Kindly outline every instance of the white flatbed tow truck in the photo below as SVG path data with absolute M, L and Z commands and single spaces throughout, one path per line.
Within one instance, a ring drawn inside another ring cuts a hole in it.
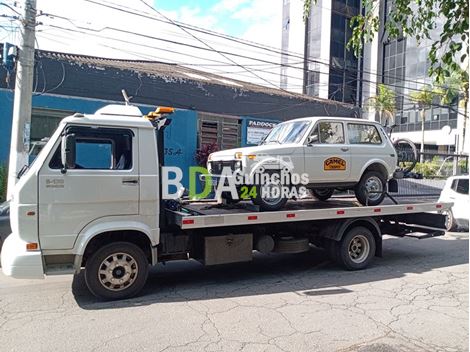
M 195 259 L 206 265 L 213 265 L 251 261 L 254 251 L 265 253 L 298 253 L 308 251 L 313 246 L 324 248 L 337 263 L 349 270 L 365 269 L 374 256 L 382 256 L 382 236 L 386 234 L 401 237 L 406 236 L 425 238 L 443 235 L 445 230 L 445 216 L 438 214 L 451 207 L 452 203 L 422 202 L 415 200 L 398 205 L 392 198 L 378 206 L 361 206 L 352 198 L 334 197 L 325 202 L 308 199 L 289 201 L 282 211 L 259 212 L 246 202 L 230 205 L 220 204 L 214 201 L 162 200 L 162 169 L 163 129 L 169 109 L 157 109 L 157 113 L 145 118 L 136 107 L 111 105 L 91 115 L 76 114 L 64 119 L 32 165 L 20 178 L 15 188 L 10 210 L 12 233 L 4 243 L 1 258 L 3 271 L 6 275 L 21 279 L 42 278 L 46 275 L 79 273 L 83 269 L 87 287 L 96 296 L 103 299 L 124 299 L 138 294 L 146 283 L 149 266 L 162 262 Z

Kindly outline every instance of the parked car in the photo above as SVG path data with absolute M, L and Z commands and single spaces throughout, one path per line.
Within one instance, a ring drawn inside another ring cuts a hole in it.
M 449 210 L 445 211 L 445 215 L 447 215 L 446 228 L 447 226 L 448 231 L 454 231 L 459 229 L 468 230 L 469 228 L 469 208 L 470 204 L 469 187 L 469 175 L 464 175 L 462 176 L 452 176 L 448 178 L 442 191 L 438 202 L 450 202 L 454 203 L 453 207 Z
M 233 149 L 213 153 L 209 156 L 208 170 L 214 179 L 219 178 L 224 167 L 230 167 L 232 171 L 242 175 L 258 173 L 279 173 L 287 170 L 289 174 L 306 174 L 308 178 L 306 188 L 310 189 L 314 196 L 323 202 L 331 197 L 335 189 L 353 189 L 359 202 L 365 205 L 376 205 L 382 202 L 387 181 L 392 178 L 397 166 L 397 157 L 395 148 L 379 123 L 360 119 L 325 117 L 307 117 L 293 120 L 279 124 L 274 127 L 259 146 Z M 280 182 L 271 181 L 263 184 L 256 184 L 257 190 L 252 200 L 264 210 L 276 210 L 283 207 L 287 199 L 282 193 L 278 196 L 263 197 L 263 189 L 281 187 Z
M 7 201 L 1 204 L 0 205 L 0 253 L 2 248 L 3 243 L 7 236 L 11 233 L 10 222 L 10 205 L 9 201 Z

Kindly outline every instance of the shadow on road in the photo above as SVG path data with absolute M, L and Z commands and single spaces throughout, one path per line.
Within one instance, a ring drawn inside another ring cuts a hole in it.
M 91 295 L 85 286 L 83 274 L 75 276 L 72 285 L 72 291 L 79 306 L 87 310 L 113 309 L 123 307 L 145 306 L 145 305 L 239 297 L 258 295 L 266 295 L 293 291 L 310 296 L 345 294 L 353 291 L 342 287 L 358 284 L 399 278 L 411 273 L 422 273 L 435 269 L 468 263 L 468 237 L 451 240 L 444 240 L 436 238 L 424 240 L 390 238 L 384 240 L 384 258 L 376 258 L 367 270 L 353 272 L 345 271 L 330 261 L 325 252 L 319 249 L 313 249 L 307 253 L 292 255 L 255 255 L 253 262 L 210 267 L 205 267 L 195 261 L 171 262 L 166 265 L 160 264 L 150 270 L 148 281 L 141 295 L 132 299 L 113 302 L 101 302 Z

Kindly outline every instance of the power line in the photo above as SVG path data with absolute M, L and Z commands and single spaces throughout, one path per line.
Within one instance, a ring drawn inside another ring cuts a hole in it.
M 179 27 L 226 39 L 232 41 L 249 46 L 276 53 L 281 55 L 290 56 L 304 60 L 304 57 L 302 54 L 262 45 L 258 43 L 245 40 L 216 32 L 189 25 L 181 22 L 173 21 L 164 16 L 156 9 L 145 3 L 145 5 L 158 13 L 163 17 L 165 17 L 168 21 L 163 20 L 147 14 L 143 14 L 140 12 L 133 12 L 138 10 L 134 8 L 123 6 L 120 7 L 112 5 L 108 2 L 104 2 L 108 4 L 101 3 L 94 0 L 83 0 L 85 1 L 126 13 L 166 23 L 170 23 L 177 24 Z M 385 78 L 391 78 L 405 82 L 416 83 L 416 80 L 410 80 L 394 75 L 385 75 L 382 73 L 370 71 L 362 70 L 363 73 L 379 76 Z M 305 59 L 308 63 L 315 63 L 336 68 L 343 71 L 352 71 L 345 68 L 340 68 L 328 62 L 323 62 L 317 59 L 310 59 Z M 423 82 L 422 85 L 432 86 L 433 85 Z

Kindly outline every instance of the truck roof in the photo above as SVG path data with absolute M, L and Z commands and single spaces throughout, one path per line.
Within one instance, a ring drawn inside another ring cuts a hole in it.
M 85 124 L 118 127 L 124 127 L 147 128 L 153 129 L 154 128 L 150 121 L 145 118 L 138 107 L 130 105 L 123 105 L 111 104 L 113 105 L 108 105 L 100 109 L 93 114 L 83 114 L 77 113 L 62 120 L 62 123 L 68 123 Z

